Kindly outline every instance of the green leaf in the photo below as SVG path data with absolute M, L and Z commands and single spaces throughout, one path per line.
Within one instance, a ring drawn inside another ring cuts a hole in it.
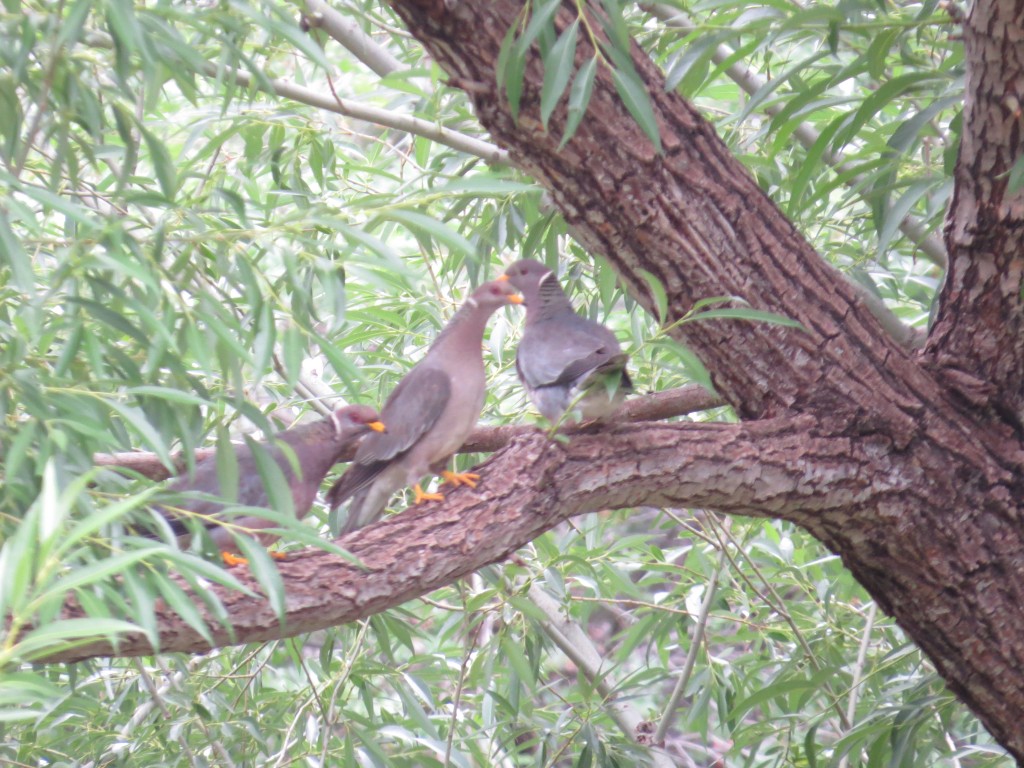
M 209 627 L 203 618 L 194 598 L 181 589 L 175 582 L 168 579 L 158 579 L 156 582 L 161 595 L 171 609 L 176 613 L 209 644 L 213 646 L 214 640 Z
M 94 511 L 74 524 L 61 538 L 54 550 L 54 556 L 61 559 L 73 548 L 81 545 L 107 525 L 119 520 L 130 512 L 147 504 L 158 489 L 154 487 L 143 490 L 142 492 Z
M 164 465 L 172 468 L 174 465 L 165 442 L 149 421 L 146 415 L 140 408 L 120 403 L 113 399 L 107 399 L 106 404 L 124 418 L 130 425 L 134 427 L 151 451 L 155 453 Z
M 22 185 L 18 189 L 21 193 L 35 200 L 46 209 L 61 213 L 80 227 L 83 235 L 94 232 L 99 225 L 95 216 L 85 206 L 73 204 L 64 198 L 44 189 L 30 185 Z
M 687 322 L 712 320 L 717 319 L 738 319 L 769 323 L 798 329 L 806 331 L 805 327 L 799 322 L 791 318 L 771 312 L 741 307 L 729 307 L 703 311 L 688 317 Z
M 40 707 L 47 706 L 66 695 L 64 688 L 55 684 L 40 674 L 23 671 L 0 674 L 0 722 L 15 722 L 19 720 L 36 720 L 43 714 Z
M 526 56 L 519 51 L 519 47 L 516 42 L 516 26 L 512 25 L 506 33 L 500 48 L 498 58 L 496 62 L 496 79 L 499 89 L 503 88 L 509 103 L 510 110 L 513 120 L 518 120 L 519 111 L 524 80 Z
M 238 535 L 235 540 L 236 544 L 244 557 L 248 560 L 248 567 L 263 589 L 265 596 L 278 618 L 279 622 L 284 623 L 287 608 L 286 595 L 283 582 L 275 564 L 264 546 L 244 535 Z
M 1008 178 L 1006 195 L 1016 195 L 1024 186 L 1024 157 L 1019 157 L 1010 170 L 1008 174 Z
M 130 395 L 155 397 L 168 402 L 188 405 L 203 406 L 211 404 L 207 399 L 192 393 L 166 387 L 150 385 L 142 385 L 129 387 L 124 390 L 126 394 Z
M 406 210 L 390 210 L 383 215 L 388 219 L 403 223 L 412 230 L 420 233 L 441 243 L 465 258 L 473 260 L 476 254 L 475 247 L 464 237 L 433 217 L 422 213 Z
M 660 279 L 652 273 L 646 270 L 639 270 L 639 273 L 646 283 L 649 289 L 650 293 L 659 322 L 664 323 L 668 316 L 668 300 L 667 293 Z
M 80 40 L 83 27 L 91 9 L 96 4 L 91 0 L 76 0 L 63 18 L 55 44 L 56 49 L 64 49 L 72 43 Z
M 65 574 L 36 598 L 33 603 L 40 605 L 47 601 L 55 599 L 60 600 L 71 591 L 102 581 L 119 574 L 133 565 L 159 553 L 163 548 L 157 545 L 110 555 L 101 560 L 86 564 L 82 564 Z
M 35 287 L 32 263 L 13 231 L 6 211 L 0 209 L 0 260 L 0 264 L 5 264 L 9 267 L 15 284 L 23 293 L 32 295 L 35 291 Z
M 164 197 L 169 201 L 174 201 L 177 189 L 177 176 L 172 158 L 164 143 L 153 133 L 142 126 L 138 127 L 148 147 L 152 163 Z
M 56 621 L 32 630 L 18 641 L 15 651 L 20 659 L 27 661 L 53 654 L 88 643 L 98 637 L 113 639 L 122 635 L 140 633 L 140 629 L 130 622 L 106 618 L 89 617 L 87 618 L 67 619 Z
M 578 18 L 559 37 L 544 59 L 544 78 L 541 93 L 541 107 L 540 111 L 542 124 L 547 131 L 549 118 L 557 105 L 568 84 L 574 70 L 579 22 Z
M 588 107 L 592 93 L 597 69 L 598 60 L 596 56 L 587 61 L 578 71 L 570 92 L 567 114 L 566 126 L 558 149 L 563 148 L 575 133 Z
M 647 136 L 652 142 L 658 152 L 662 153 L 662 146 L 658 124 L 650 97 L 644 84 L 635 73 L 624 71 L 620 69 L 612 69 L 612 76 L 617 91 L 627 109 Z
M 535 2 L 533 6 L 534 10 L 523 34 L 516 41 L 516 52 L 521 58 L 525 58 L 530 47 L 544 29 L 552 25 L 554 17 L 561 5 L 561 0 L 541 0 L 539 4 Z

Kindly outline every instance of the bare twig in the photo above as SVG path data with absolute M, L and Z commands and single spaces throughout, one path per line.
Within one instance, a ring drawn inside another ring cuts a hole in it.
M 864 667 L 872 633 L 878 605 L 873 601 L 869 607 L 856 662 L 853 669 L 848 703 L 846 713 L 848 722 L 852 725 L 856 718 L 856 709 L 859 698 L 860 688 Z M 849 756 L 847 752 L 839 762 L 839 768 L 847 768 L 849 764 Z
M 726 561 L 725 546 L 720 549 L 718 561 L 706 588 L 705 594 L 695 624 L 694 632 L 686 659 L 675 687 L 665 707 L 664 712 L 654 736 L 654 742 L 658 744 L 662 743 L 679 706 L 693 671 L 698 653 L 703 640 L 712 602 L 714 598 L 719 578 Z
M 506 165 L 510 163 L 508 153 L 494 145 L 468 135 L 442 127 L 432 122 L 355 102 L 330 96 L 281 79 L 268 79 L 269 89 L 260 81 L 255 81 L 248 73 L 237 70 L 227 69 L 220 72 L 214 64 L 205 64 L 199 73 L 217 80 L 222 73 L 234 77 L 237 84 L 243 87 L 269 91 L 279 96 L 345 116 L 424 137 L 454 149 L 480 158 L 495 165 Z

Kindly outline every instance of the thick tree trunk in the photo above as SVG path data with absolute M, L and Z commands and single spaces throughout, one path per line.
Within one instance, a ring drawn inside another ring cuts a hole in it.
M 1008 168 L 1019 154 L 1020 106 L 1014 116 L 994 73 L 1016 88 L 1004 67 L 1020 70 L 1022 24 L 1019 3 L 979 3 L 972 13 L 967 52 L 988 62 L 971 68 L 978 98 L 964 119 L 1000 120 L 996 137 L 980 126 L 966 128 L 957 202 L 951 217 L 951 269 L 928 359 L 916 360 L 890 342 L 855 296 L 800 236 L 691 106 L 664 88 L 660 71 L 634 47 L 631 59 L 648 88 L 665 150 L 661 156 L 623 106 L 608 69 L 600 65 L 589 110 L 574 138 L 559 151 L 566 113 L 557 109 L 546 133 L 537 115 L 543 70 L 535 45 L 527 57 L 519 117 L 514 119 L 498 87 L 497 59 L 503 38 L 524 8 L 518 0 L 446 3 L 442 0 L 393 0 L 394 7 L 414 33 L 473 100 L 480 120 L 520 167 L 548 188 L 580 241 L 615 265 L 634 295 L 650 310 L 655 302 L 644 272 L 658 278 L 668 295 L 668 323 L 680 319 L 698 298 L 727 295 L 799 320 L 807 331 L 736 321 L 686 323 L 671 332 L 703 358 L 720 392 L 744 419 L 805 419 L 815 444 L 845 445 L 847 463 L 795 444 L 789 462 L 801 462 L 810 478 L 834 478 L 830 504 L 808 506 L 797 488 L 781 487 L 770 508 L 758 503 L 749 511 L 797 521 L 837 552 L 865 587 L 929 655 L 949 684 L 1018 759 L 1024 759 L 1024 621 L 1024 504 L 1024 451 L 1020 442 L 1021 334 L 1020 196 L 1006 197 L 1006 182 L 990 176 Z M 689 496 L 663 487 L 636 495 L 635 501 Z M 575 3 L 566 3 L 554 22 L 560 32 L 576 18 Z M 688 466 L 674 479 L 680 490 L 694 482 L 695 468 Z M 581 35 L 577 67 L 594 55 Z M 762 444 L 763 471 L 770 476 L 774 465 Z M 969 42 L 980 33 L 995 35 L 990 43 Z
M 988 409 L 1019 432 L 1024 431 L 1024 296 L 1021 289 L 1024 278 L 1024 200 L 1019 193 L 1009 194 L 1011 171 L 1020 158 L 1024 134 L 1024 3 L 991 1 L 973 4 L 964 32 L 965 52 L 968 61 L 961 146 L 955 174 L 955 192 L 945 231 L 951 266 L 940 296 L 940 313 L 929 338 L 928 353 L 971 404 Z

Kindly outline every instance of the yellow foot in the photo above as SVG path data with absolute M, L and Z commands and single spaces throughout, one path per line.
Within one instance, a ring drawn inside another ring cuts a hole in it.
M 414 504 L 418 504 L 424 501 L 440 501 L 444 498 L 442 494 L 438 493 L 430 493 L 424 492 L 419 483 L 414 485 Z
M 445 480 L 445 482 L 449 482 L 458 487 L 465 484 L 471 488 L 476 488 L 480 475 L 475 473 L 469 472 L 457 473 L 459 472 L 442 471 L 441 475 Z
M 221 555 L 224 562 L 228 567 L 239 565 L 248 564 L 248 560 L 247 559 L 222 550 Z
M 288 558 L 287 553 L 276 551 L 269 551 L 268 553 L 273 559 L 280 560 L 287 560 Z

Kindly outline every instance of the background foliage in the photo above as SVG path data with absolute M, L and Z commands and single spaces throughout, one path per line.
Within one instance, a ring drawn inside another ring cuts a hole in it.
M 377 3 L 348 0 L 335 6 L 393 58 L 390 74 L 374 73 L 319 30 L 302 31 L 297 6 L 279 2 L 5 1 L 0 23 L 0 452 L 0 613 L 36 631 L 0 643 L 0 760 L 16 765 L 640 765 L 652 758 L 617 725 L 608 692 L 654 723 L 669 716 L 668 745 L 679 765 L 1011 765 L 829 552 L 786 523 L 719 518 L 702 510 L 643 509 L 587 516 L 537 539 L 516 563 L 490 569 L 396 611 L 304 638 L 212 653 L 46 666 L 29 663 L 47 649 L 132 623 L 152 632 L 152 603 L 161 597 L 193 621 L 194 612 L 166 574 L 234 582 L 199 555 L 126 535 L 122 523 L 155 492 L 145 480 L 92 469 L 92 453 L 142 449 L 168 457 L 243 431 L 278 428 L 323 407 L 320 397 L 379 404 L 470 290 L 515 257 L 534 257 L 558 265 L 577 306 L 612 325 L 631 350 L 638 388 L 651 392 L 705 379 L 691 355 L 657 337 L 657 324 L 620 292 L 612 272 L 567 237 L 565 224 L 527 177 L 423 135 L 336 113 L 367 106 L 484 140 L 462 92 L 452 89 L 394 17 Z M 697 103 L 766 189 L 826 258 L 878 295 L 906 322 L 922 328 L 942 272 L 934 254 L 898 228 L 909 212 L 925 233 L 940 226 L 957 147 L 962 55 L 953 22 L 935 4 L 686 2 L 692 32 L 677 26 L 682 5 L 639 6 L 603 3 L 664 69 L 670 86 Z M 532 412 L 510 370 L 522 316 L 506 309 L 489 326 L 487 422 L 511 423 Z M 557 622 L 584 632 L 600 662 L 596 677 L 558 648 Z M 563 50 L 549 29 L 539 36 L 555 92 L 574 89 Z M 93 617 L 81 623 L 52 622 L 69 590 Z M 682 675 L 682 708 L 669 705 L 670 692 Z M 256 564 L 272 588 L 273 570 Z

